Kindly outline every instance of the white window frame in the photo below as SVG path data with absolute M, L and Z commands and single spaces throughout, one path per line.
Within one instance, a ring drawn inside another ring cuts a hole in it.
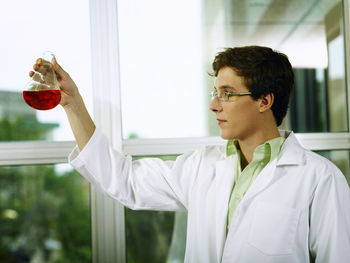
M 123 140 L 121 126 L 121 109 L 119 67 L 118 38 L 117 0 L 90 0 L 91 36 L 93 87 L 94 119 L 96 124 L 109 139 L 114 148 L 134 156 L 157 155 L 169 155 L 180 154 L 207 144 L 221 144 L 225 142 L 218 137 L 159 139 L 145 139 Z M 117 262 L 126 263 L 124 207 L 92 188 L 91 197 L 92 239 L 93 262 Z M 76 142 L 29 141 L 31 142 L 0 142 L 0 166 L 39 164 L 49 164 L 66 163 L 68 155 L 74 146 Z M 350 150 L 350 131 L 341 133 L 318 133 L 296 134 L 298 138 L 305 147 L 311 150 Z M 344 16 L 346 53 L 346 61 L 350 61 L 350 0 L 344 0 Z M 350 95 L 349 82 L 347 84 L 348 110 L 348 120 L 350 120 Z M 350 67 L 346 67 L 347 83 L 350 80 Z

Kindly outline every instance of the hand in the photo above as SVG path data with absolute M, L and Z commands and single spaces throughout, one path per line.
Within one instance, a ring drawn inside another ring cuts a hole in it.
M 65 72 L 57 62 L 55 58 L 51 59 L 51 63 L 39 57 L 33 67 L 34 71 L 30 71 L 29 76 L 39 80 L 41 84 L 40 78 L 42 80 L 47 80 L 44 78 L 53 78 L 52 73 L 50 77 L 48 69 L 53 68 L 57 78 L 61 92 L 61 100 L 60 104 L 63 106 L 66 113 L 75 138 L 77 143 L 80 150 L 82 150 L 88 142 L 93 134 L 95 129 L 95 125 L 85 106 L 82 98 L 76 85 L 67 72 Z
M 30 71 L 29 74 L 30 77 L 39 82 L 47 81 L 51 83 L 53 79 L 52 75 L 48 69 L 52 68 L 56 74 L 57 79 L 61 92 L 61 99 L 60 103 L 64 108 L 68 106 L 74 106 L 74 104 L 81 102 L 81 97 L 78 89 L 76 85 L 67 72 L 65 72 L 62 68 L 57 62 L 55 58 L 52 59 L 51 63 L 41 58 L 38 58 L 33 66 L 34 71 Z

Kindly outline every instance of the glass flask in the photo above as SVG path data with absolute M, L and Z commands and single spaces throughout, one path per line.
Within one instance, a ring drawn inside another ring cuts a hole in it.
M 43 60 L 39 70 L 34 72 L 33 76 L 31 77 L 31 81 L 27 83 L 26 88 L 23 92 L 23 97 L 25 102 L 31 107 L 38 110 L 47 110 L 52 109 L 57 106 L 60 102 L 61 98 L 61 93 L 55 72 L 51 63 L 52 59 L 56 56 L 51 52 L 47 51 L 42 54 L 41 58 Z

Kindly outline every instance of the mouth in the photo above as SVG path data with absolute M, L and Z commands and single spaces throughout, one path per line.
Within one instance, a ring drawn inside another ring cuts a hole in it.
M 218 119 L 217 120 L 219 126 L 224 123 L 227 122 L 226 120 Z

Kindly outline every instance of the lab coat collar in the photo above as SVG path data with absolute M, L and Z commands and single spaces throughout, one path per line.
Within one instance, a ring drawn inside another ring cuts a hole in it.
M 294 133 L 290 131 L 280 130 L 280 135 L 286 139 L 283 145 L 280 153 L 278 157 L 277 156 L 277 161 L 276 166 L 293 165 L 303 165 L 305 162 L 305 150 L 301 145 L 297 139 Z

